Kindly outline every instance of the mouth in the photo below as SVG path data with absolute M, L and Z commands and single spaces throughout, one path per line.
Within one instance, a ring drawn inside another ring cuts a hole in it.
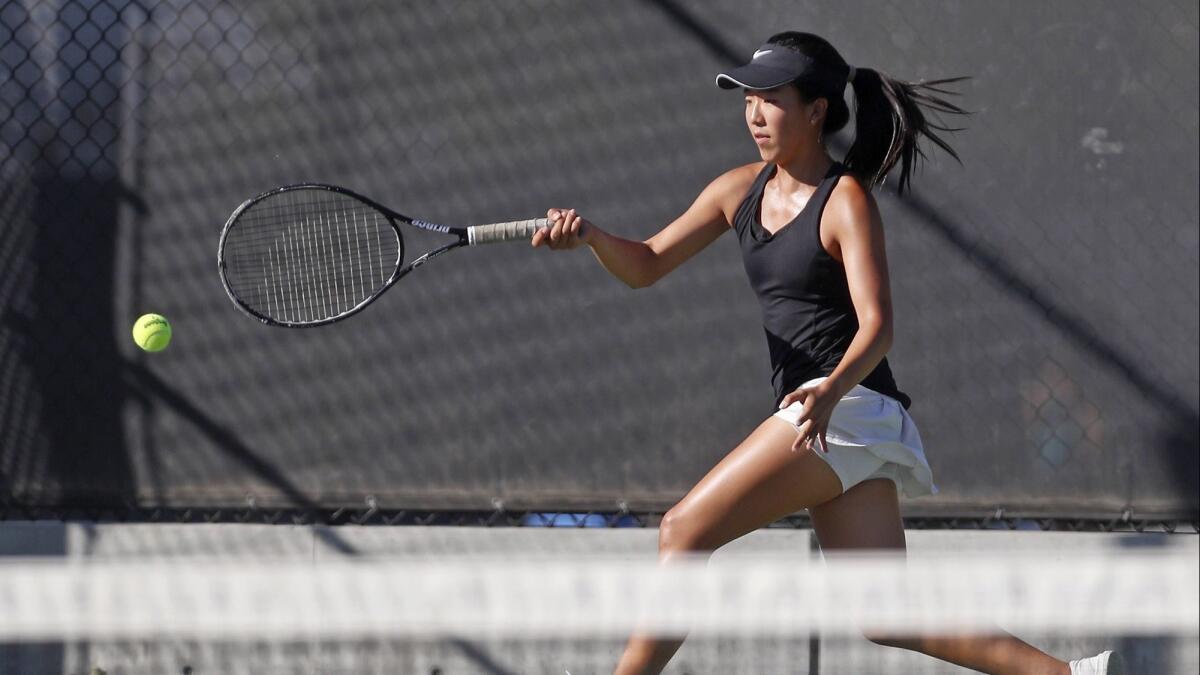
M 756 143 L 757 144 L 761 145 L 767 142 L 769 142 L 770 138 L 768 135 L 762 134 L 754 134 L 753 136 Z

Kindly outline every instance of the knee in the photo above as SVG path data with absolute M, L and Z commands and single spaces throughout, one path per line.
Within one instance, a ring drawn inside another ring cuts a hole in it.
M 703 526 L 695 516 L 676 506 L 663 515 L 659 530 L 659 553 L 680 552 L 697 552 L 706 550 L 703 540 Z

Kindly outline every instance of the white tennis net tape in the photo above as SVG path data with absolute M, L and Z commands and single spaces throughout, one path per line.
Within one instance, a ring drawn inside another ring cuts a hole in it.
M 182 560 L 162 562 L 92 562 L 14 559 L 0 563 L 0 641 L 92 638 L 187 637 L 236 640 L 302 636 L 434 636 L 470 633 L 497 637 L 576 636 L 619 636 L 632 631 L 791 635 L 813 630 L 857 634 L 862 630 L 917 632 L 963 632 L 1001 626 L 1010 630 L 1043 630 L 1065 634 L 1194 634 L 1200 626 L 1200 568 L 1193 548 L 1163 552 L 1131 552 L 1092 558 L 1022 552 L 1002 556 L 954 555 L 907 561 L 886 556 L 836 556 L 825 559 L 742 557 L 716 561 L 687 559 L 665 566 L 614 559 L 478 557 L 385 559 L 319 563 Z

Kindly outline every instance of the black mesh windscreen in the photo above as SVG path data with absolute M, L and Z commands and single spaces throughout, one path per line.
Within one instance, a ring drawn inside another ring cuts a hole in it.
M 909 513 L 1194 514 L 1198 513 L 1198 242 L 1197 7 L 1195 2 L 960 3 L 878 0 L 820 3 L 663 0 L 373 3 L 194 0 L 0 0 L 0 504 L 335 507 L 373 501 L 386 508 L 668 508 L 772 411 L 767 346 L 733 237 L 723 237 L 656 285 L 634 292 L 607 274 L 588 251 L 552 252 L 517 243 L 459 251 L 413 274 L 352 319 L 311 330 L 272 329 L 245 317 L 226 299 L 215 262 L 220 228 L 239 202 L 279 185 L 316 182 L 339 184 L 417 217 L 455 226 L 539 217 L 552 207 L 571 207 L 614 235 L 644 240 L 681 214 L 714 176 L 759 157 L 743 123 L 741 95 L 717 89 L 712 78 L 781 30 L 807 30 L 828 38 L 852 64 L 909 80 L 972 75 L 957 87 L 968 130 L 947 135 L 963 165 L 932 146 L 910 194 L 898 199 L 891 179 L 877 194 L 887 239 L 896 330 L 889 361 L 919 427 L 940 494 L 904 503 Z M 129 340 L 129 325 L 146 311 L 164 314 L 175 327 L 172 345 L 145 355 Z M 848 149 L 854 122 L 827 142 L 835 159 Z

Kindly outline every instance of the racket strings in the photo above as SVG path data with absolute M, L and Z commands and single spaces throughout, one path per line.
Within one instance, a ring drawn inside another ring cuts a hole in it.
M 275 320 L 294 323 L 309 323 L 329 319 L 353 310 L 383 289 L 401 261 L 402 245 L 399 234 L 381 212 L 351 197 L 324 189 L 295 189 L 273 194 L 251 205 L 240 216 L 235 227 L 230 228 L 224 245 L 225 275 L 231 290 L 250 310 Z

